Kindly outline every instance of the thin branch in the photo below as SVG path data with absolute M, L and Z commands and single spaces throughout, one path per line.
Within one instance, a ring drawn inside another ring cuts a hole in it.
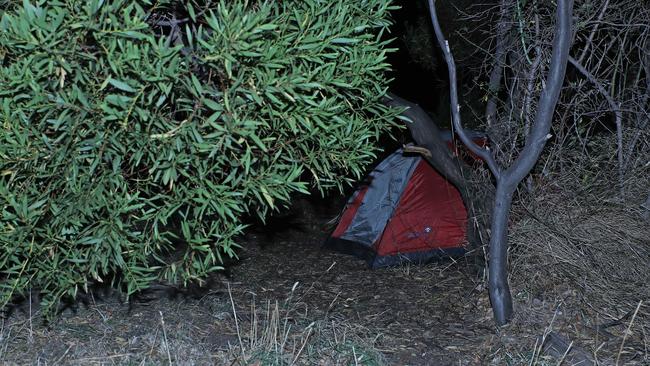
M 456 75 L 456 68 L 454 60 L 450 50 L 448 42 L 444 37 L 438 20 L 434 2 L 433 0 L 428 0 L 430 10 L 431 18 L 433 24 L 437 39 L 441 47 L 448 67 L 449 75 L 450 92 L 452 122 L 456 132 L 465 146 L 472 152 L 484 160 L 498 181 L 501 174 L 501 170 L 489 148 L 483 148 L 474 142 L 467 134 L 461 125 L 460 116 L 460 106 L 458 102 L 458 97 Z
M 531 170 L 539 158 L 547 140 L 551 137 L 549 133 L 557 101 L 564 81 L 573 30 L 572 22 L 573 0 L 558 0 L 557 5 L 556 28 L 549 71 L 546 83 L 539 100 L 536 116 L 527 142 L 515 161 L 503 174 L 504 183 L 516 187 Z
M 586 42 L 585 41 L 585 46 L 579 58 L 578 59 L 578 63 L 582 64 L 583 61 L 593 41 L 595 34 L 602 19 L 607 9 L 609 4 L 609 0 L 606 0 L 601 11 L 598 16 L 598 18 L 594 25 Z
M 615 121 L 617 132 L 617 151 L 619 167 L 619 183 L 621 190 L 623 183 L 624 165 L 623 146 L 622 123 L 622 113 L 619 105 L 612 97 L 603 86 L 580 62 L 569 56 L 568 61 L 594 85 L 600 94 L 604 96 L 610 106 L 611 110 L 615 113 Z
M 505 60 L 506 50 L 506 36 L 510 29 L 511 25 L 507 20 L 509 18 L 510 14 L 507 0 L 502 0 L 500 7 L 500 19 L 497 27 L 496 44 L 494 63 L 490 75 L 488 85 L 488 99 L 486 107 L 485 115 L 488 126 L 491 126 L 495 118 L 497 107 L 498 92 L 501 82 Z
M 524 107 L 523 114 L 524 112 L 525 124 L 524 131 L 527 141 L 530 130 L 530 121 L 532 98 L 533 90 L 535 85 L 536 77 L 543 55 L 541 47 L 539 45 L 535 47 L 536 55 L 530 68 L 528 76 L 528 81 L 525 93 L 524 100 Z

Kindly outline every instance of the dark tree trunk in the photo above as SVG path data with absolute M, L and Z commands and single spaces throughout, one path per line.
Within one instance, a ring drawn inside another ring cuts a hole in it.
M 504 184 L 497 183 L 497 187 L 495 197 L 495 202 L 492 217 L 491 231 L 489 251 L 489 268 L 488 281 L 490 298 L 495 319 L 498 325 L 503 325 L 509 321 L 513 312 L 513 306 L 508 281 L 507 260 L 508 228 L 509 216 L 514 190 Z

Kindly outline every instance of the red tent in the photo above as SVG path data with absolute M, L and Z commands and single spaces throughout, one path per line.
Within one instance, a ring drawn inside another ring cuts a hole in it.
M 349 200 L 342 214 L 338 225 L 326 242 L 327 246 L 346 253 L 354 254 L 367 260 L 372 268 L 398 264 L 405 261 L 421 263 L 437 258 L 465 254 L 465 238 L 467 213 L 458 190 L 436 171 L 421 157 L 404 155 L 400 149 L 381 162 L 372 172 L 369 177 L 369 183 L 360 187 Z M 485 138 L 477 138 L 483 143 Z

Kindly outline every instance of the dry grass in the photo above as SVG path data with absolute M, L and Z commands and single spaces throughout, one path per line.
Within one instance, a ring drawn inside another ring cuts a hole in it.
M 531 327 L 549 316 L 540 315 L 531 304 L 535 303 L 540 307 L 552 303 L 557 312 L 543 334 L 558 329 L 566 338 L 581 344 L 597 364 L 650 364 L 650 269 L 650 223 L 643 219 L 643 210 L 640 205 L 648 194 L 650 183 L 650 166 L 640 158 L 628 169 L 625 189 L 621 192 L 617 184 L 616 167 L 612 159 L 614 146 L 606 141 L 595 141 L 598 148 L 590 151 L 588 158 L 569 155 L 559 174 L 551 174 L 537 182 L 532 194 L 522 197 L 514 208 L 511 232 L 511 276 L 515 293 L 526 308 L 519 311 L 513 327 Z M 541 352 L 535 350 L 529 364 L 534 364 Z M 555 320 L 558 312 L 563 315 Z
M 137 305 L 130 311 L 119 304 L 95 304 L 74 313 L 67 313 L 55 324 L 47 326 L 42 323 L 39 312 L 14 314 L 9 320 L 0 319 L 0 365 L 41 364 L 103 365 L 120 364 L 147 365 L 328 365 L 386 365 L 383 354 L 374 346 L 377 339 L 369 330 L 339 317 L 322 318 L 307 311 L 294 296 L 294 290 L 299 289 L 297 284 L 284 300 L 257 300 L 253 296 L 249 305 L 242 304 L 242 288 L 237 285 L 237 301 L 232 294 L 206 297 L 196 301 L 158 299 L 146 305 Z
M 377 340 L 369 337 L 370 332 L 364 327 L 349 323 L 344 319 L 318 319 L 309 314 L 294 296 L 299 283 L 295 283 L 288 298 L 280 302 L 267 300 L 261 307 L 254 297 L 245 313 L 236 305 L 231 292 L 229 291 L 234 325 L 237 331 L 238 343 L 229 345 L 228 350 L 221 358 L 222 364 L 237 365 L 378 365 L 386 364 L 383 356 L 374 346 Z
M 650 257 L 650 223 L 643 220 L 641 207 L 650 187 L 650 167 L 639 163 L 628 172 L 629 178 L 622 195 L 617 188 L 615 167 L 603 163 L 596 169 L 588 165 L 579 164 L 571 169 L 565 168 L 563 172 L 546 177 L 533 194 L 521 200 L 514 213 L 515 221 L 511 231 L 513 252 L 512 272 L 513 278 L 524 278 L 526 283 L 539 284 L 546 291 L 556 285 L 570 284 L 584 296 L 585 300 L 597 307 L 632 311 L 638 302 L 650 299 L 650 272 L 648 268 Z M 612 147 L 603 143 L 602 150 L 592 154 L 611 155 Z M 604 157 L 591 159 L 607 162 Z M 529 288 L 534 291 L 542 289 Z

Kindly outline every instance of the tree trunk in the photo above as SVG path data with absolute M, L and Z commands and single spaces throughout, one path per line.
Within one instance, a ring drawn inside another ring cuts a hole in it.
M 495 202 L 492 217 L 491 231 L 489 253 L 489 260 L 488 279 L 490 299 L 493 309 L 495 319 L 499 325 L 505 324 L 511 317 L 513 310 L 512 300 L 508 283 L 507 258 L 508 228 L 509 216 L 514 190 L 504 184 L 498 182 L 495 195 Z
M 511 319 L 513 310 L 507 275 L 508 223 L 513 194 L 518 185 L 530 172 L 538 160 L 548 139 L 556 104 L 563 84 L 569 55 L 572 31 L 573 0 L 557 0 L 556 21 L 551 60 L 548 77 L 540 97 L 536 114 L 530 133 L 520 154 L 514 162 L 505 170 L 501 168 L 490 151 L 482 148 L 469 139 L 461 126 L 456 79 L 456 66 L 448 43 L 444 37 L 437 16 L 434 0 L 428 0 L 432 23 L 440 46 L 444 55 L 448 68 L 450 83 L 450 97 L 452 105 L 452 120 L 458 134 L 463 142 L 470 150 L 483 158 L 496 178 L 497 183 L 492 220 L 492 230 L 490 238 L 489 277 L 489 291 L 495 319 L 497 325 L 504 325 Z
M 538 160 L 548 139 L 557 102 L 564 79 L 568 61 L 572 32 L 572 0 L 559 0 L 557 6 L 556 27 L 550 68 L 545 87 L 541 94 L 535 119 L 526 143 L 518 158 L 497 178 L 497 190 L 493 220 L 493 230 L 490 242 L 490 267 L 489 271 L 490 297 L 492 303 L 495 319 L 498 325 L 506 324 L 512 317 L 512 301 L 509 289 L 507 274 L 507 252 L 508 244 L 507 229 L 508 215 L 512 201 L 512 195 L 520 182 L 528 175 Z

